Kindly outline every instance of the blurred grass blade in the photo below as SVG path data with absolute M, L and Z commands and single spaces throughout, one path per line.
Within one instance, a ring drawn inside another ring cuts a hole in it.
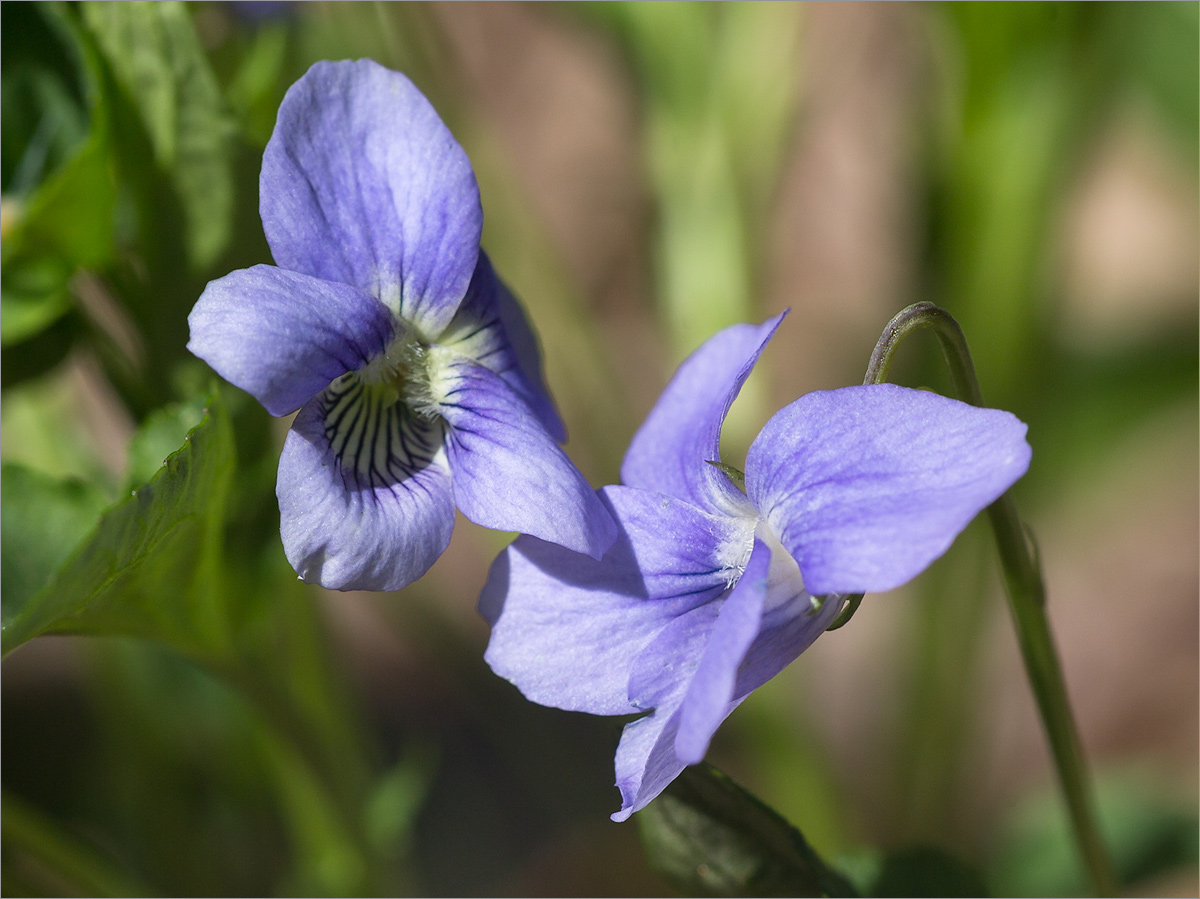
M 198 270 L 214 262 L 229 243 L 234 203 L 231 156 L 235 126 L 183 2 L 125 3 L 91 2 L 82 5 L 82 14 L 121 90 L 132 103 L 148 137 L 155 164 L 167 174 L 182 208 L 189 261 Z
M 687 768 L 655 801 L 637 815 L 649 863 L 686 894 L 716 896 L 855 896 L 854 890 L 845 879 L 827 866 L 809 845 L 801 833 L 777 813 L 708 764 Z
M 35 636 L 50 632 L 135 635 L 162 640 L 182 649 L 206 655 L 224 646 L 224 620 L 213 606 L 218 594 L 214 567 L 218 562 L 225 502 L 236 464 L 230 420 L 218 393 L 209 399 L 203 420 L 188 433 L 185 445 L 171 456 L 148 483 L 104 514 L 91 534 L 56 573 L 29 598 L 10 607 L 11 598 L 6 588 L 0 647 L 5 654 Z M 3 556 L 10 557 L 10 541 L 18 538 L 18 523 L 30 529 L 40 510 L 17 516 L 6 494 L 3 520 L 14 522 L 14 528 L 4 530 Z M 81 498 L 70 514 L 62 517 L 77 528 L 88 506 Z M 70 537 L 69 526 L 58 537 Z
M 5 848 L 5 879 L 4 890 L 7 895 L 81 895 L 106 897 L 147 896 L 156 894 L 117 870 L 110 862 L 90 847 L 79 842 L 38 811 L 5 790 L 2 799 L 2 829 Z
M 3 288 L 0 292 L 0 345 L 8 346 L 36 335 L 59 319 L 72 307 L 67 281 L 78 267 L 100 267 L 107 263 L 113 255 L 113 216 L 115 189 L 103 135 L 96 131 L 69 162 L 39 187 L 29 200 L 15 209 L 12 226 L 6 226 L 0 256 L 3 273 Z

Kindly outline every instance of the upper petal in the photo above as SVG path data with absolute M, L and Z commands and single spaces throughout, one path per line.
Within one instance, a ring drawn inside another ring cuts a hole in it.
M 339 376 L 362 367 L 385 348 L 396 330 L 394 318 L 380 302 L 351 287 L 265 265 L 258 265 L 210 282 L 189 315 L 189 349 L 228 381 L 254 395 L 274 416 L 292 413 Z
M 807 587 L 814 594 L 884 591 L 907 582 L 943 553 L 977 513 L 1000 496 L 1027 470 L 1032 452 L 1025 440 L 1026 426 L 1008 412 L 978 408 L 934 394 L 886 384 L 810 393 L 784 408 L 769 421 L 748 451 L 746 472 L 748 493 L 797 561 Z
M 445 444 L 454 479 L 455 502 L 464 515 L 481 526 L 526 533 L 599 558 L 612 545 L 617 533 L 611 517 L 593 490 L 529 408 L 501 376 L 467 358 L 439 348 L 439 359 L 432 364 L 439 373 L 433 377 L 437 409 L 449 424 Z
M 540 352 L 536 337 L 518 302 L 495 272 L 486 253 L 481 250 L 469 288 L 453 320 L 438 339 L 438 343 L 474 360 L 502 377 L 531 409 L 548 432 L 560 443 L 566 441 L 566 432 L 542 376 Z
M 282 267 L 353 286 L 382 300 L 394 313 L 419 326 L 427 337 L 434 337 L 450 322 L 467 288 L 477 259 L 482 220 L 478 188 L 467 156 L 420 91 L 405 76 L 367 60 L 316 63 L 288 91 L 280 107 L 276 126 L 265 152 L 260 182 L 260 206 L 264 229 L 276 262 Z
M 376 402 L 352 377 L 333 385 L 300 409 L 286 440 L 280 461 L 277 488 L 281 517 L 281 534 L 287 558 L 302 579 L 333 589 L 395 590 L 421 577 L 447 547 L 455 519 L 450 476 L 440 452 L 440 435 L 401 404 Z
M 624 487 L 606 487 L 599 493 L 621 531 L 612 548 L 599 561 L 531 537 L 521 536 L 494 562 L 480 600 L 480 612 L 494 625 L 485 658 L 496 673 L 517 685 L 528 699 L 541 704 L 599 714 L 626 714 L 645 709 L 629 691 L 636 660 L 670 623 L 692 611 L 702 612 L 705 605 L 726 590 L 729 574 L 725 566 L 732 550 L 747 541 L 746 523 L 708 514 L 684 502 L 658 494 Z
M 783 319 L 784 312 L 759 325 L 741 324 L 727 328 L 712 337 L 683 362 L 632 441 L 621 468 L 623 483 L 672 495 L 715 511 L 733 511 L 745 508 L 745 498 L 726 476 L 707 462 L 720 460 L 719 447 L 720 432 L 725 416 L 765 346 Z

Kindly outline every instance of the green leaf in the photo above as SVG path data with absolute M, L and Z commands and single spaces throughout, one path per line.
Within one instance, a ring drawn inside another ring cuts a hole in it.
M 990 895 L 980 874 L 959 860 L 943 852 L 929 848 L 917 848 L 889 854 L 885 859 L 873 883 L 869 895 L 883 897 L 952 897 L 967 896 L 982 897 Z
M 150 481 L 160 468 L 166 465 L 166 460 L 186 442 L 188 433 L 201 422 L 205 413 L 205 404 L 202 397 L 191 402 L 171 405 L 157 410 L 141 426 L 130 443 L 126 481 L 131 489 Z
M 1096 802 L 1101 829 L 1111 852 L 1121 882 L 1126 888 L 1153 883 L 1153 879 L 1177 870 L 1195 870 L 1200 832 L 1194 798 L 1170 797 L 1164 786 L 1137 772 L 1100 776 L 1096 781 Z M 1021 804 L 1005 830 L 991 873 L 997 895 L 1073 896 L 1086 894 L 1088 884 L 1058 790 L 1047 789 Z
M 6 631 L 10 622 L 23 614 L 29 601 L 51 578 L 94 527 L 109 501 L 102 490 L 80 479 L 58 479 L 18 464 L 6 463 L 0 470 L 0 505 L 3 511 L 0 521 L 0 581 L 3 585 L 3 600 L 0 606 L 0 621 Z
M 213 395 L 202 421 L 187 436 L 184 446 L 169 457 L 151 481 L 105 513 L 92 533 L 48 582 L 4 619 L 0 645 L 5 654 L 40 633 L 63 632 L 141 636 L 161 640 L 184 651 L 206 656 L 224 649 L 226 617 L 216 605 L 221 597 L 216 576 L 225 504 L 236 462 L 230 420 L 218 393 Z M 12 517 L 5 508 L 5 523 Z
M 798 830 L 762 802 L 708 764 L 687 768 L 655 801 L 637 815 L 649 864 L 686 894 L 716 896 L 855 896 L 851 885 L 822 861 Z
M 59 260 L 43 258 L 15 262 L 4 266 L 0 279 L 4 285 L 0 289 L 0 345 L 6 348 L 40 334 L 61 318 L 71 309 L 72 303 L 68 288 L 71 269 Z
M 82 14 L 120 88 L 132 104 L 146 132 L 156 165 L 168 176 L 183 211 L 189 260 L 199 270 L 212 263 L 226 247 L 231 233 L 234 200 L 231 155 L 235 126 L 183 2 L 125 3 L 91 2 L 82 5 Z

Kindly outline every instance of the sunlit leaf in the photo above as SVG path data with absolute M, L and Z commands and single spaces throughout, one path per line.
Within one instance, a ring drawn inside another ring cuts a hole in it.
M 211 263 L 225 249 L 230 236 L 234 197 L 230 156 L 235 126 L 183 3 L 116 3 L 95 2 L 83 4 L 82 13 L 120 87 L 132 103 L 144 127 L 157 165 L 166 172 L 182 206 L 189 259 L 199 269 Z
M 167 458 L 184 444 L 188 434 L 203 418 L 205 411 L 203 399 L 199 398 L 193 402 L 177 404 L 162 408 L 153 413 L 139 429 L 130 444 L 126 480 L 131 489 L 150 481 L 157 471 L 165 465 Z
M 108 503 L 108 497 L 96 486 L 75 478 L 61 480 L 18 464 L 6 463 L 0 471 L 0 504 L 3 510 L 0 520 L 0 582 L 4 586 L 0 614 L 6 636 L 9 623 L 23 615 L 31 598 L 42 589 L 86 536 L 92 531 Z
M 145 485 L 105 513 L 90 535 L 48 582 L 4 620 L 0 643 L 5 654 L 36 635 L 51 632 L 135 635 L 159 639 L 200 655 L 222 646 L 225 620 L 215 605 L 220 596 L 215 574 L 226 498 L 234 469 L 234 444 L 229 419 L 218 394 L 209 401 L 204 419 L 188 434 L 184 446 L 168 458 L 160 471 Z M 4 522 L 21 523 L 5 509 Z

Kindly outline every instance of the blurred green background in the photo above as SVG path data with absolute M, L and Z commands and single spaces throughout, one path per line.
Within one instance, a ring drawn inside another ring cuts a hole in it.
M 509 538 L 460 521 L 449 550 L 424 579 L 395 595 L 333 594 L 298 583 L 279 546 L 274 474 L 285 426 L 186 353 L 186 315 L 208 280 L 270 258 L 257 213 L 257 171 L 282 93 L 314 60 L 369 57 L 408 74 L 432 101 L 473 159 L 486 211 L 484 245 L 535 321 L 574 460 L 595 485 L 616 482 L 622 450 L 679 361 L 720 326 L 792 310 L 725 426 L 726 459 L 734 465 L 772 411 L 804 392 L 859 382 L 880 329 L 904 304 L 929 298 L 964 325 L 987 401 L 1028 421 L 1035 463 L 1015 494 L 1039 541 L 1057 638 L 1116 862 L 1133 895 L 1197 894 L 1198 617 L 1198 4 L 759 4 L 0 3 L 3 533 L 2 890 L 7 895 L 493 894 L 580 895 L 671 893 L 643 858 L 636 824 L 613 824 L 612 758 L 622 722 L 534 707 L 482 663 L 488 630 L 473 608 L 491 560 Z M 1044 744 L 1006 615 L 987 532 L 976 522 L 927 574 L 895 594 L 868 597 L 850 626 L 828 636 L 744 705 L 718 734 L 709 758 L 797 824 L 816 848 L 862 884 L 903 896 L 910 849 L 932 846 L 971 867 L 995 895 L 1076 895 L 1086 888 L 1066 834 Z M 918 337 L 901 354 L 896 381 L 948 390 L 935 346 Z

